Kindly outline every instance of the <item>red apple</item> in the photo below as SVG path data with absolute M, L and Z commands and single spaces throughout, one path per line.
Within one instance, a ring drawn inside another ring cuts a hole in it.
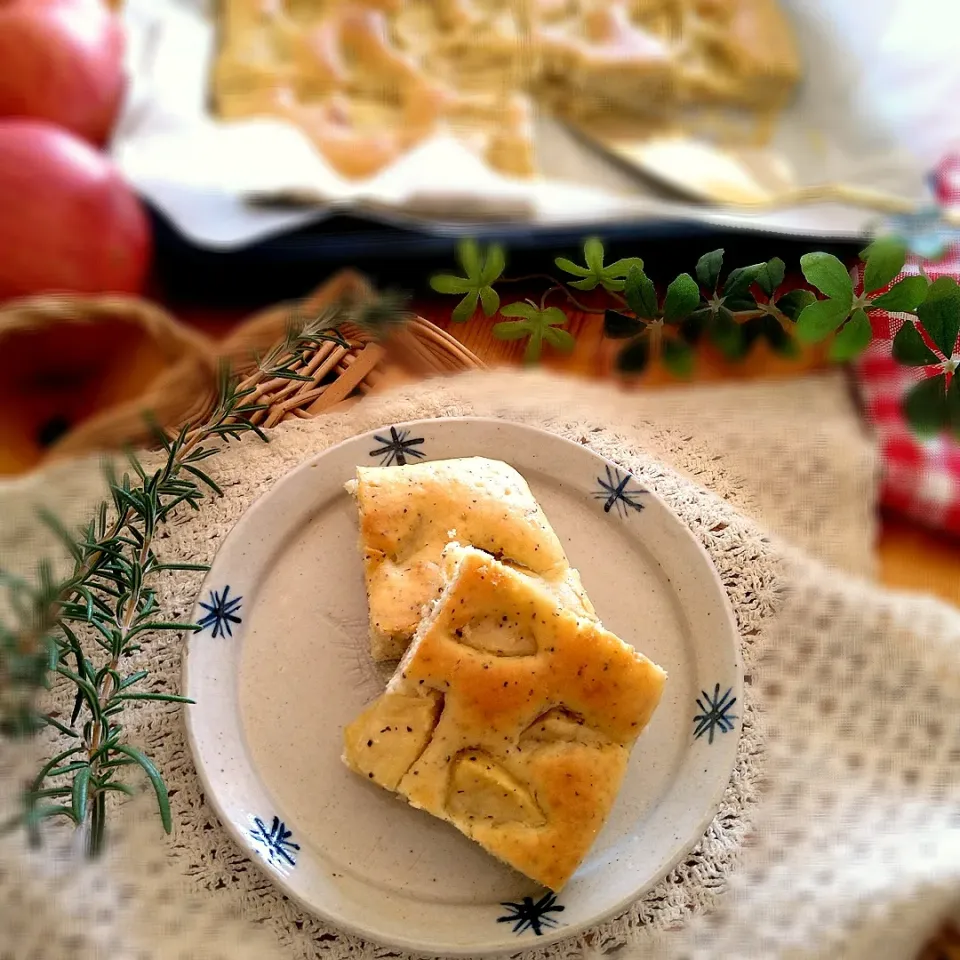
M 139 293 L 143 287 L 150 261 L 151 241 L 149 221 L 135 194 L 109 159 L 82 140 L 60 128 L 37 120 L 0 119 L 0 299 L 45 292 L 101 293 L 106 292 Z
M 123 64 L 124 38 L 120 22 L 101 0 L 0 0 L 0 117 L 29 117 L 50 121 L 97 145 L 103 145 L 109 136 L 120 107 L 125 87 Z

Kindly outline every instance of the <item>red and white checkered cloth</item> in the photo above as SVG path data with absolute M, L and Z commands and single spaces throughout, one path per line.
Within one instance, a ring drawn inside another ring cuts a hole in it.
M 878 435 L 884 472 L 881 497 L 884 504 L 929 525 L 960 534 L 960 441 L 946 434 L 922 441 L 913 434 L 900 409 L 901 398 L 913 384 L 924 377 L 939 372 L 937 368 L 913 368 L 900 365 L 892 357 L 892 339 L 904 321 L 903 315 L 875 311 L 870 315 L 875 338 L 855 367 L 867 415 Z M 960 156 L 951 156 L 940 164 L 933 176 L 938 203 L 945 208 L 960 209 Z M 942 258 L 934 264 L 926 260 L 925 269 L 931 280 L 947 275 L 960 279 L 960 241 L 950 245 Z M 901 276 L 917 273 L 917 260 L 910 258 Z

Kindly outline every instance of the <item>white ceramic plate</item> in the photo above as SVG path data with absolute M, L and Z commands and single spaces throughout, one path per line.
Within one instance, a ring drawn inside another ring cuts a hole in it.
M 189 640 L 184 679 L 189 740 L 209 798 L 227 829 L 286 893 L 339 927 L 383 943 L 419 952 L 452 955 L 513 951 L 558 940 L 615 914 L 655 883 L 696 843 L 710 822 L 735 764 L 743 684 L 738 639 L 725 592 L 707 554 L 675 514 L 628 473 L 578 445 L 529 427 L 485 419 L 444 419 L 389 425 L 331 448 L 292 472 L 255 503 L 225 540 L 204 583 L 194 615 L 203 628 Z M 340 761 L 342 727 L 381 692 L 387 674 L 368 659 L 366 600 L 357 541 L 356 506 L 343 487 L 358 466 L 474 456 L 503 459 L 524 474 L 575 565 L 605 625 L 667 669 L 669 677 L 662 702 L 633 752 L 623 789 L 602 834 L 569 884 L 556 897 L 493 859 L 454 828 L 408 806 L 347 770 Z

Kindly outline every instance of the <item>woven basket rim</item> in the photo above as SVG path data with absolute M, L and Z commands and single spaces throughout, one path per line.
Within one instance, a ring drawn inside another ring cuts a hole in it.
M 19 299 L 0 306 L 0 334 L 68 322 L 78 323 L 120 320 L 141 325 L 157 341 L 174 346 L 168 366 L 149 382 L 140 396 L 97 413 L 78 424 L 47 451 L 40 462 L 149 440 L 143 414 L 149 409 L 159 423 L 172 429 L 203 416 L 213 400 L 217 365 L 227 360 L 241 377 L 256 370 L 256 356 L 264 354 L 285 335 L 291 310 L 318 310 L 343 296 L 363 298 L 375 296 L 375 291 L 361 274 L 347 270 L 335 274 L 302 300 L 276 304 L 254 312 L 218 342 L 177 319 L 162 306 L 133 296 L 56 294 Z M 267 427 L 291 417 L 313 417 L 346 405 L 407 375 L 412 379 L 486 367 L 483 362 L 451 334 L 421 316 L 414 316 L 379 345 L 368 332 L 346 325 L 342 328 L 352 347 L 311 351 L 301 362 L 310 382 L 282 382 L 264 385 L 256 400 L 269 405 L 260 422 Z
M 92 324 L 110 322 L 126 323 L 140 328 L 156 343 L 171 361 L 190 355 L 211 355 L 215 349 L 215 342 L 201 331 L 182 322 L 161 305 L 136 296 L 119 294 L 89 295 L 55 293 L 18 298 L 0 304 L 0 337 L 42 329 L 59 324 Z

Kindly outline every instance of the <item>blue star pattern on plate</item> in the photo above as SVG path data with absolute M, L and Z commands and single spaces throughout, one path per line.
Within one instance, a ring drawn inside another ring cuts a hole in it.
M 410 438 L 408 430 L 398 430 L 391 425 L 389 437 L 374 434 L 374 439 L 384 445 L 368 452 L 370 457 L 381 457 L 380 466 L 389 466 L 395 464 L 401 466 L 406 465 L 410 459 L 414 460 L 423 458 L 425 454 L 421 451 L 414 448 L 424 443 L 424 437 Z
M 269 831 L 261 818 L 253 818 L 256 826 L 250 833 L 251 839 L 263 845 L 267 851 L 268 858 L 271 863 L 281 861 L 291 866 L 295 866 L 296 859 L 293 853 L 300 850 L 300 846 L 291 840 L 292 832 L 286 828 L 285 823 L 274 815 Z
M 715 686 L 714 693 L 712 697 L 705 691 L 701 691 L 701 698 L 697 698 L 697 704 L 702 712 L 694 717 L 694 738 L 698 739 L 704 734 L 708 734 L 708 742 L 712 744 L 717 731 L 724 733 L 731 731 L 734 726 L 733 722 L 738 716 L 730 712 L 737 700 L 736 696 L 731 698 L 732 688 L 728 688 L 724 694 L 720 697 L 720 683 Z
M 509 909 L 510 913 L 497 919 L 497 923 L 513 923 L 513 933 L 520 934 L 531 928 L 537 936 L 541 936 L 545 928 L 557 927 L 558 921 L 549 914 L 565 911 L 565 907 L 556 902 L 556 894 L 549 892 L 537 901 L 526 895 L 520 903 L 512 902 L 504 902 L 500 905 Z
M 614 507 L 620 516 L 626 517 L 631 509 L 639 512 L 644 509 L 643 505 L 636 499 L 637 495 L 648 492 L 639 486 L 631 490 L 629 485 L 634 478 L 629 472 L 621 476 L 620 471 L 607 465 L 605 468 L 606 478 L 597 477 L 598 488 L 593 492 L 593 498 L 605 500 L 603 511 L 609 513 Z
M 202 630 L 212 626 L 212 637 L 225 636 L 232 637 L 232 624 L 238 624 L 242 622 L 242 618 L 236 614 L 241 607 L 242 597 L 228 598 L 230 588 L 228 584 L 221 592 L 211 591 L 208 604 L 201 601 L 200 605 L 208 612 L 197 622 Z

